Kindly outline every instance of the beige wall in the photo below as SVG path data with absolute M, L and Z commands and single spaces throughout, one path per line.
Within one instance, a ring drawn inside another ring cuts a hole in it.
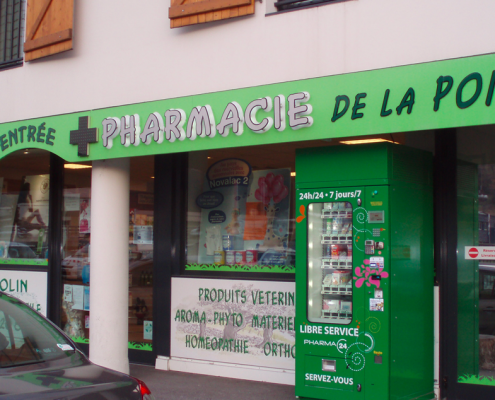
M 309 9 L 273 14 L 266 12 L 273 9 L 273 0 L 257 1 L 255 15 L 183 28 L 169 29 L 168 0 L 133 1 L 129 0 L 75 0 L 74 50 L 28 63 L 21 67 L 0 72 L 0 85 L 2 92 L 0 99 L 0 123 L 22 119 L 209 92 L 308 78 L 489 53 L 495 50 L 492 29 L 492 16 L 495 5 L 492 0 L 480 0 L 469 3 L 445 0 L 430 1 L 360 0 L 331 3 Z

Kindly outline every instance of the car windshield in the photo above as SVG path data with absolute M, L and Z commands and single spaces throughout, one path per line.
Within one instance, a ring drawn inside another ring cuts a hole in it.
M 15 299 L 0 293 L 0 368 L 36 363 L 70 356 L 75 351 L 73 345 L 46 320 L 29 307 Z

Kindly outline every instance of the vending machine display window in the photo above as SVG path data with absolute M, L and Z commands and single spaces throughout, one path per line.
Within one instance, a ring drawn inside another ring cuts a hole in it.
M 327 202 L 325 203 L 311 203 L 308 208 L 308 258 L 307 262 L 308 274 L 308 288 L 307 292 L 308 318 L 309 322 L 332 323 L 341 325 L 352 323 L 352 265 L 353 231 L 353 210 L 350 202 Z

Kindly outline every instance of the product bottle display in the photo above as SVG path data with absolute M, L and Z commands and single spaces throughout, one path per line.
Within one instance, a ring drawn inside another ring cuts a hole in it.
M 308 235 L 311 245 L 308 250 L 308 266 L 312 266 L 308 272 L 308 303 L 312 305 L 311 321 L 316 322 L 322 320 L 329 322 L 334 321 L 343 324 L 349 323 L 352 318 L 352 242 L 352 205 L 348 202 L 311 203 L 308 208 Z

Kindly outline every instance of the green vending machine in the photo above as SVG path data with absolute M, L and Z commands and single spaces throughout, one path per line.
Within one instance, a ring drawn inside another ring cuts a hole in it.
M 299 150 L 296 154 L 296 361 L 296 394 L 299 398 L 340 400 L 433 399 L 433 335 L 433 239 L 432 157 L 430 153 L 390 143 L 370 145 L 321 147 Z

